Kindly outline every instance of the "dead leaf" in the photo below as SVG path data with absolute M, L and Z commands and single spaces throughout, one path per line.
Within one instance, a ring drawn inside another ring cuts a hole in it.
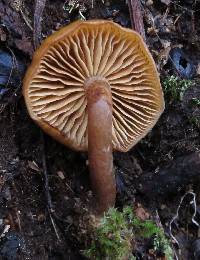
M 142 205 L 138 203 L 137 206 L 137 207 L 134 211 L 136 216 L 140 219 L 144 221 L 145 220 L 149 219 L 150 215 L 142 206 Z
M 158 70 L 161 71 L 164 65 L 168 62 L 169 56 L 169 54 L 171 50 L 171 46 L 167 46 L 169 47 L 164 47 L 164 48 L 160 50 L 161 51 L 156 54 L 158 54 L 157 57 L 157 62 Z
M 57 174 L 63 181 L 65 178 L 64 173 L 62 171 L 58 171 Z
M 46 218 L 44 214 L 42 213 L 38 215 L 37 218 L 38 222 L 44 222 Z
M 28 164 L 29 168 L 30 168 L 35 171 L 40 172 L 41 171 L 39 167 L 38 166 L 35 161 L 28 161 Z
M 172 0 L 161 0 L 161 2 L 167 5 L 169 5 L 171 1 Z
M 153 0 L 147 0 L 145 4 L 145 5 L 149 7 L 149 6 L 153 5 Z

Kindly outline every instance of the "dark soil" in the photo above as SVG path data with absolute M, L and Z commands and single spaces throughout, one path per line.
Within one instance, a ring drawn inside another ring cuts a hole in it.
M 80 219 L 87 210 L 86 206 L 91 196 L 88 174 L 87 161 L 87 154 L 74 152 L 61 145 L 41 132 L 29 117 L 22 97 L 20 80 L 14 78 L 12 84 L 8 82 L 6 86 L 10 90 L 1 96 L 0 133 L 0 259 L 84 259 L 80 252 L 88 241 L 83 240 L 84 226 L 80 228 Z M 177 74 L 180 78 L 185 77 L 170 64 L 169 53 L 174 47 L 182 47 L 186 56 L 185 63 L 190 63 L 192 67 L 192 74 L 187 77 L 192 79 L 194 84 L 184 93 L 183 100 L 175 102 L 166 100 L 166 109 L 159 121 L 153 129 L 143 140 L 127 153 L 114 153 L 114 160 L 118 189 L 116 206 L 120 208 L 128 204 L 141 203 L 153 217 L 158 214 L 165 231 L 169 235 L 169 222 L 175 214 L 181 198 L 187 191 L 192 191 L 196 194 L 197 208 L 196 220 L 200 222 L 200 207 L 199 178 L 194 181 L 190 178 L 181 186 L 172 191 L 166 188 L 166 195 L 151 196 L 151 192 L 144 195 L 141 191 L 141 176 L 151 174 L 157 176 L 162 169 L 167 166 L 170 173 L 170 163 L 180 157 L 185 158 L 200 150 L 200 106 L 192 102 L 193 97 L 200 99 L 200 83 L 196 72 L 200 59 L 200 5 L 198 1 L 172 1 L 169 6 L 158 0 L 149 5 L 150 1 L 142 1 L 147 42 L 159 68 L 162 79 L 171 74 Z M 28 66 L 34 50 L 33 41 L 33 32 L 29 25 L 33 26 L 34 1 L 21 0 L 9 1 L 0 0 L 0 49 L 17 59 L 18 63 Z M 186 199 L 180 213 L 181 218 L 173 228 L 180 247 L 180 259 L 195 259 L 193 253 L 199 251 L 198 240 L 198 227 L 192 223 L 192 210 L 190 201 Z M 124 1 L 94 1 L 93 8 L 91 0 L 78 1 L 86 8 L 83 14 L 87 19 L 96 18 L 110 19 L 126 27 L 131 26 L 128 8 Z M 64 10 L 64 1 L 57 1 L 48 0 L 44 9 L 42 24 L 42 37 L 45 38 L 54 31 L 76 19 L 79 14 L 79 8 L 74 9 L 71 14 Z M 44 173 L 44 158 L 46 162 L 49 181 L 47 188 Z M 19 72 L 19 76 L 22 81 L 24 73 L 23 65 Z M 141 259 L 148 259 L 143 252 L 137 252 Z M 47 197 L 48 189 L 52 200 L 52 209 Z M 1 89 L 5 86 L 0 82 Z M 4 232 L 7 226 L 9 232 Z

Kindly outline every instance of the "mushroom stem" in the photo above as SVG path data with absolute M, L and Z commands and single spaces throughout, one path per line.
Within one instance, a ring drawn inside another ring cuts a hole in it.
M 114 206 L 115 202 L 116 194 L 116 186 L 113 168 L 112 143 L 112 101 L 109 84 L 106 81 L 95 78 L 87 81 L 86 85 L 87 93 L 88 115 L 88 152 L 89 162 L 90 176 L 92 188 L 95 198 L 95 209 L 97 214 L 101 214 L 107 210 L 110 207 Z

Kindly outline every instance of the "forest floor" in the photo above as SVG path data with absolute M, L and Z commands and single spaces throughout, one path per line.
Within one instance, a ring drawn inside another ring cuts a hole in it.
M 48 136 L 43 134 L 30 118 L 27 112 L 21 90 L 22 82 L 26 68 L 30 63 L 34 50 L 33 37 L 34 1 L 22 0 L 8 1 L 0 0 L 0 103 L 1 107 L 0 118 L 0 259 L 85 259 L 80 250 L 85 249 L 85 242 L 82 237 L 83 230 L 77 227 L 84 212 L 84 206 L 90 195 L 90 190 L 87 163 L 87 154 L 72 151 L 58 143 Z M 116 206 L 120 209 L 126 205 L 137 205 L 145 210 L 151 218 L 158 217 L 161 224 L 173 245 L 173 249 L 181 260 L 200 259 L 194 257 L 200 257 L 200 239 L 198 223 L 200 223 L 200 162 L 200 51 L 200 2 L 195 0 L 147 0 L 142 0 L 142 10 L 146 35 L 146 41 L 158 67 L 165 92 L 165 110 L 158 122 L 151 132 L 127 153 L 114 153 L 114 162 L 118 183 L 118 190 Z M 45 38 L 59 28 L 82 16 L 89 20 L 95 18 L 112 20 L 126 27 L 131 27 L 129 11 L 126 1 L 110 0 L 79 1 L 80 5 L 76 5 L 69 14 L 69 1 L 53 0 L 47 0 L 45 6 L 41 22 L 42 38 Z M 138 259 L 158 259 L 148 256 L 146 246 L 135 249 L 134 253 Z M 48 190 L 50 194 L 54 211 L 49 210 Z M 170 224 L 178 209 L 179 213 L 172 226 Z M 48 173 L 48 184 L 45 178 L 44 171 Z M 175 237 L 179 244 L 170 235 L 170 231 Z M 181 199 L 185 195 L 181 204 Z

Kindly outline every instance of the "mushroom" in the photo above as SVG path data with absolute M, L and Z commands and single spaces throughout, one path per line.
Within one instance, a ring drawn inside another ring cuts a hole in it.
M 31 64 L 24 79 L 23 92 L 28 110 L 31 117 L 46 133 L 65 145 L 77 151 L 88 151 L 91 184 L 96 201 L 95 207 L 99 213 L 106 211 L 109 207 L 114 206 L 116 194 L 116 187 L 113 169 L 113 159 L 112 154 L 113 150 L 117 151 L 126 152 L 150 131 L 160 116 L 164 108 L 163 94 L 155 64 L 152 57 L 140 35 L 134 31 L 122 27 L 110 21 L 98 20 L 77 21 L 63 28 L 46 39 L 35 53 Z

